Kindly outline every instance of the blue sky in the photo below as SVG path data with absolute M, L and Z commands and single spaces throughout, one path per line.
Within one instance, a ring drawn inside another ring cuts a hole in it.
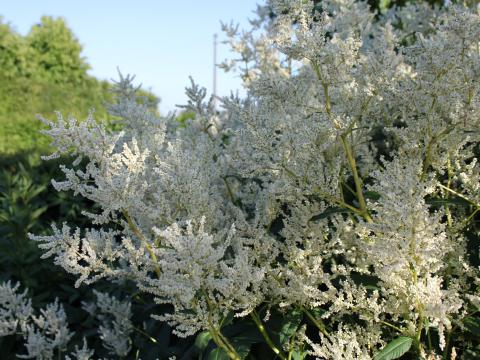
M 220 21 L 228 22 L 232 21 L 240 23 L 241 27 L 248 28 L 248 18 L 252 18 L 257 4 L 263 0 L 138 0 L 134 1 L 116 0 L 85 0 L 81 1 L 55 0 L 32 1 L 16 0 L 1 0 L 0 14 L 21 34 L 26 34 L 32 25 L 39 22 L 41 15 L 61 16 L 65 18 L 68 24 L 84 47 L 83 54 L 93 69 L 89 73 L 103 79 L 116 78 L 117 65 L 122 72 L 136 75 L 136 80 L 152 90 L 162 98 L 160 109 L 162 114 L 175 109 L 175 104 L 185 103 L 184 88 L 189 83 L 188 76 L 193 76 L 194 80 L 211 92 L 213 71 L 213 34 L 218 32 L 220 41 L 223 35 L 220 30 Z M 218 95 L 226 95 L 232 90 L 241 89 L 240 81 L 236 75 L 226 74 L 218 70 Z M 218 62 L 231 55 L 225 45 L 219 44 L 218 51 Z

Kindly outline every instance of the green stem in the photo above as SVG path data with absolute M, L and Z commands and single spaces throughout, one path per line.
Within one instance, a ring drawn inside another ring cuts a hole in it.
M 428 348 L 430 352 L 432 349 L 431 330 L 430 332 L 429 324 L 426 324 L 425 329 L 427 337 L 428 343 Z
M 342 207 L 350 210 L 356 214 L 360 216 L 362 216 L 362 214 L 361 210 L 355 207 L 348 204 L 344 201 L 329 194 L 322 191 L 318 188 L 313 188 L 313 192 L 317 194 L 331 202 Z
M 449 348 L 451 339 L 451 337 L 455 328 L 454 326 L 448 333 L 446 339 L 445 348 L 443 354 L 443 359 L 446 360 L 448 359 Z
M 450 156 L 448 156 L 447 161 L 447 172 L 448 176 L 447 187 L 450 188 L 451 186 L 452 176 L 452 172 L 450 160 Z M 451 230 L 453 224 L 452 217 L 450 210 L 450 208 L 448 204 L 447 203 L 445 207 L 446 211 L 447 221 L 447 225 Z M 447 199 L 449 198 L 449 194 L 448 192 L 445 194 L 445 198 Z
M 342 185 L 346 187 L 346 188 L 353 196 L 357 197 L 357 193 L 345 182 L 341 183 L 344 184 Z
M 212 311 L 214 310 L 214 306 L 211 302 L 208 295 L 204 289 L 201 289 L 201 293 L 202 293 L 207 304 L 208 310 L 208 314 L 209 330 L 216 345 L 221 348 L 226 352 L 230 359 L 235 360 L 240 360 L 240 356 L 238 354 L 236 350 L 226 337 L 221 334 L 221 330 L 214 325 L 212 319 Z
M 477 208 L 480 209 L 480 204 L 478 204 L 474 201 L 468 198 L 462 194 L 457 192 L 454 190 L 448 187 L 441 184 L 438 185 L 438 186 L 443 189 L 450 192 L 458 197 L 459 197 L 468 202 Z
M 316 74 L 322 85 L 324 91 L 325 101 L 325 110 L 328 116 L 331 118 L 331 101 L 330 99 L 328 85 L 323 78 L 321 74 L 320 68 L 316 62 L 312 61 L 312 66 Z M 338 128 L 336 127 L 334 123 L 334 127 Z
M 365 199 L 363 193 L 362 189 L 362 185 L 357 169 L 355 158 L 353 155 L 353 152 L 347 140 L 346 139 L 346 135 L 350 132 L 354 122 L 351 123 L 349 128 L 345 134 L 341 135 L 341 140 L 346 153 L 347 159 L 353 175 L 357 194 L 357 198 L 359 202 L 360 207 L 361 215 L 367 222 L 372 222 L 372 219 L 369 214 L 367 208 Z M 324 91 L 325 101 L 325 110 L 330 120 L 332 120 L 331 103 L 329 92 L 328 85 L 323 78 L 320 69 L 318 65 L 315 61 L 310 62 L 317 76 L 322 85 Z M 340 127 L 333 122 L 333 126 L 337 129 Z M 365 107 L 367 107 L 370 99 L 366 102 Z
M 403 330 L 396 326 L 385 321 L 380 320 L 380 324 L 381 323 L 394 329 L 400 333 L 403 333 Z
M 157 340 L 141 329 L 137 327 L 133 326 L 133 329 L 141 334 L 147 338 L 152 342 L 156 344 L 157 342 Z
M 234 360 L 240 359 L 240 357 L 233 345 L 230 342 L 221 332 L 221 330 L 218 330 L 218 336 L 221 340 L 221 341 L 225 346 L 225 348 L 229 357 Z
M 258 315 L 256 311 L 254 310 L 250 315 L 267 344 L 271 349 L 279 358 L 283 360 L 287 360 L 287 358 L 278 348 L 273 342 L 269 335 L 268 334 Z
M 231 188 L 226 178 L 227 177 L 222 177 L 222 179 L 225 185 L 230 199 L 233 204 L 236 204 L 235 197 Z
M 293 353 L 294 349 L 295 349 L 293 345 L 293 341 L 294 337 L 291 337 L 289 341 L 289 349 L 287 358 L 288 360 L 292 360 Z
M 451 126 L 445 129 L 439 133 L 431 137 L 431 138 L 426 147 L 425 153 L 425 157 L 423 163 L 422 170 L 422 174 L 420 180 L 424 181 L 428 172 L 428 169 L 432 162 L 432 154 L 433 148 L 437 143 L 440 140 L 445 136 L 449 134 L 454 128 L 455 127 Z
M 160 278 L 161 274 L 160 266 L 159 265 L 158 260 L 152 248 L 145 237 L 140 230 L 134 221 L 130 216 L 127 210 L 123 210 L 123 214 L 131 230 L 140 240 L 145 247 L 151 258 L 154 263 L 156 273 L 158 278 Z
M 476 208 L 468 218 L 464 221 L 462 223 L 460 227 L 460 230 L 467 225 L 470 220 L 472 220 L 475 215 L 480 211 L 480 208 Z
M 348 209 L 357 214 L 361 216 L 361 210 L 355 207 L 348 204 L 344 201 L 343 200 L 324 192 L 317 187 L 313 188 L 313 193 L 317 194 L 331 202 L 340 206 L 344 208 Z M 286 172 L 288 175 L 295 179 L 300 180 L 300 177 L 293 172 L 285 166 L 283 164 L 282 167 Z
M 420 314 L 420 316 L 418 324 L 418 328 L 416 336 L 415 341 L 417 348 L 419 354 L 422 353 L 421 337 L 423 329 L 423 322 L 424 320 L 423 315 Z
M 320 331 L 324 336 L 329 336 L 329 334 L 324 325 L 322 321 L 317 319 L 316 318 L 309 310 L 302 306 L 301 309 L 305 314 Z
M 361 214 L 367 222 L 372 222 L 372 218 L 369 214 L 363 192 L 362 186 L 362 182 L 358 173 L 357 168 L 356 161 L 351 147 L 347 140 L 345 135 L 341 135 L 340 137 L 346 154 L 348 163 L 351 169 L 354 180 L 357 197 L 359 203 Z
M 221 333 L 219 329 L 217 329 L 213 326 L 211 326 L 209 330 L 212 336 L 212 338 L 217 346 L 225 351 L 230 359 L 235 360 L 239 360 L 241 359 L 235 349 L 230 343 L 227 338 L 224 337 Z

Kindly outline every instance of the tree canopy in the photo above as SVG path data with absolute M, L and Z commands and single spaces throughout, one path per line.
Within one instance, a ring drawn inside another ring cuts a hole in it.
M 88 74 L 90 66 L 82 53 L 82 46 L 79 40 L 68 26 L 65 19 L 48 16 L 43 16 L 38 24 L 33 25 L 28 33 L 24 36 L 18 33 L 13 26 L 0 17 L 0 98 L 0 154 L 12 154 L 21 151 L 43 151 L 48 143 L 47 139 L 39 134 L 40 122 L 35 119 L 35 115 L 40 113 L 46 116 L 52 116 L 54 111 L 61 109 L 65 115 L 73 115 L 84 118 L 91 109 L 95 109 L 97 119 L 101 120 L 109 118 L 104 105 L 113 96 L 110 92 L 111 84 L 104 80 L 100 80 Z M 154 108 L 160 100 L 151 93 L 144 90 L 143 94 Z

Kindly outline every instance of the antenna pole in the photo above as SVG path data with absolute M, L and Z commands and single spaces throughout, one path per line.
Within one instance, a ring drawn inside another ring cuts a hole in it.
M 217 34 L 215 33 L 213 37 L 213 106 L 215 111 L 216 111 L 217 105 Z

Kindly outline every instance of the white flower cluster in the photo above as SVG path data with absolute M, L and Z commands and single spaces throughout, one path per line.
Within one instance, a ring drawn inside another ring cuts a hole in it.
M 313 343 L 308 338 L 304 339 L 309 343 L 313 350 L 311 354 L 321 359 L 344 360 L 350 360 L 354 359 L 361 360 L 371 360 L 369 347 L 370 347 L 379 343 L 380 333 L 377 328 L 370 328 L 367 335 L 361 333 L 365 330 L 359 327 L 353 328 L 349 328 L 346 326 L 340 326 L 335 336 L 327 337 L 321 336 L 322 340 L 321 345 Z
M 31 300 L 27 298 L 27 290 L 20 294 L 19 290 L 20 284 L 13 285 L 9 282 L 0 284 L 0 314 L 1 318 L 0 329 L 0 336 L 4 336 L 16 334 L 21 334 L 24 339 L 27 354 L 17 355 L 20 358 L 45 360 L 52 359 L 56 351 L 63 351 L 73 334 L 68 328 L 68 326 L 65 312 L 57 300 L 40 310 L 40 314 L 36 315 L 34 310 L 31 304 Z
M 62 306 L 58 302 L 57 298 L 54 303 L 47 305 L 45 309 L 41 309 L 39 316 L 31 315 L 31 323 L 26 326 L 25 345 L 27 351 L 27 355 L 17 355 L 21 358 L 45 360 L 53 358 L 56 348 L 60 351 L 64 350 L 68 342 L 73 335 L 68 329 L 67 318 Z
M 27 359 L 48 360 L 65 355 L 65 359 L 88 360 L 93 359 L 94 351 L 89 349 L 84 338 L 82 348 L 75 346 L 75 351 L 69 355 L 65 353 L 68 345 L 74 334 L 68 327 L 67 317 L 62 305 L 56 300 L 42 309 L 38 315 L 32 306 L 31 301 L 27 296 L 27 290 L 19 292 L 20 284 L 12 285 L 10 281 L 0 284 L 0 337 L 12 335 L 21 335 L 24 340 L 25 354 L 18 354 L 17 357 Z M 84 303 L 84 309 L 92 316 L 97 318 L 100 322 L 98 330 L 104 346 L 113 354 L 123 357 L 129 353 L 131 348 L 129 336 L 133 329 L 130 320 L 131 316 L 130 303 L 126 301 L 120 301 L 106 294 L 94 291 L 98 301 L 90 304 Z
M 130 336 L 133 326 L 130 320 L 131 316 L 131 306 L 130 302 L 124 301 L 120 301 L 114 297 L 108 295 L 94 290 L 97 299 L 96 303 L 89 304 L 85 303 L 83 305 L 85 310 L 100 321 L 99 333 L 105 347 L 112 354 L 120 356 L 125 356 L 131 351 Z
M 418 355 L 426 354 L 424 339 L 436 335 L 439 350 L 448 353 L 452 327 L 479 303 L 478 269 L 470 265 L 465 234 L 480 209 L 480 168 L 478 164 L 480 132 L 480 15 L 475 9 L 454 5 L 432 8 L 422 4 L 412 4 L 375 16 L 364 1 L 326 0 L 318 4 L 300 0 L 272 0 L 260 8 L 252 32 L 240 34 L 234 26 L 224 26 L 231 46 L 242 55 L 239 65 L 249 91 L 246 99 L 223 98 L 224 111 L 218 113 L 195 83 L 186 91 L 190 99 L 187 109 L 195 112 L 195 118 L 184 127 L 172 126 L 172 119 L 159 118 L 137 99 L 130 77 L 122 78 L 117 85 L 118 102 L 110 109 L 124 124 L 122 132 L 110 132 L 90 116 L 86 121 L 66 120 L 61 116 L 46 129 L 59 153 L 87 159 L 85 167 L 77 160 L 71 168 L 62 167 L 66 179 L 52 182 L 57 190 L 70 190 L 97 203 L 99 212 L 84 212 L 92 221 L 92 229 L 53 228 L 52 236 L 30 236 L 67 271 L 78 276 L 77 285 L 103 279 L 133 279 L 141 290 L 154 294 L 156 302 L 172 304 L 174 312 L 157 317 L 175 326 L 177 335 L 187 336 L 206 329 L 233 360 L 240 357 L 220 330 L 230 313 L 240 317 L 251 315 L 261 331 L 262 327 L 256 309 L 262 304 L 285 311 L 299 308 L 320 328 L 320 344 L 304 337 L 313 354 L 321 359 L 370 359 L 395 336 L 410 337 Z M 110 332 L 125 334 L 125 344 L 108 343 L 111 349 L 128 349 L 128 325 L 115 322 L 102 330 L 104 341 Z M 5 311 L 6 333 L 16 327 Z M 354 315 L 369 331 L 348 323 Z M 319 318 L 311 311 L 322 308 Z
M 0 284 L 0 336 L 5 336 L 14 334 L 18 331 L 25 331 L 29 319 L 33 311 L 31 303 L 31 300 L 26 297 L 27 293 L 26 289 L 23 293 L 18 293 L 18 290 L 21 284 L 16 284 L 12 286 L 11 282 Z
M 78 348 L 78 346 L 75 347 L 75 352 L 71 354 L 75 360 L 89 360 L 93 358 L 94 352 L 93 350 L 88 350 L 86 340 L 84 340 L 82 348 Z M 72 360 L 71 356 L 66 355 L 65 360 Z

